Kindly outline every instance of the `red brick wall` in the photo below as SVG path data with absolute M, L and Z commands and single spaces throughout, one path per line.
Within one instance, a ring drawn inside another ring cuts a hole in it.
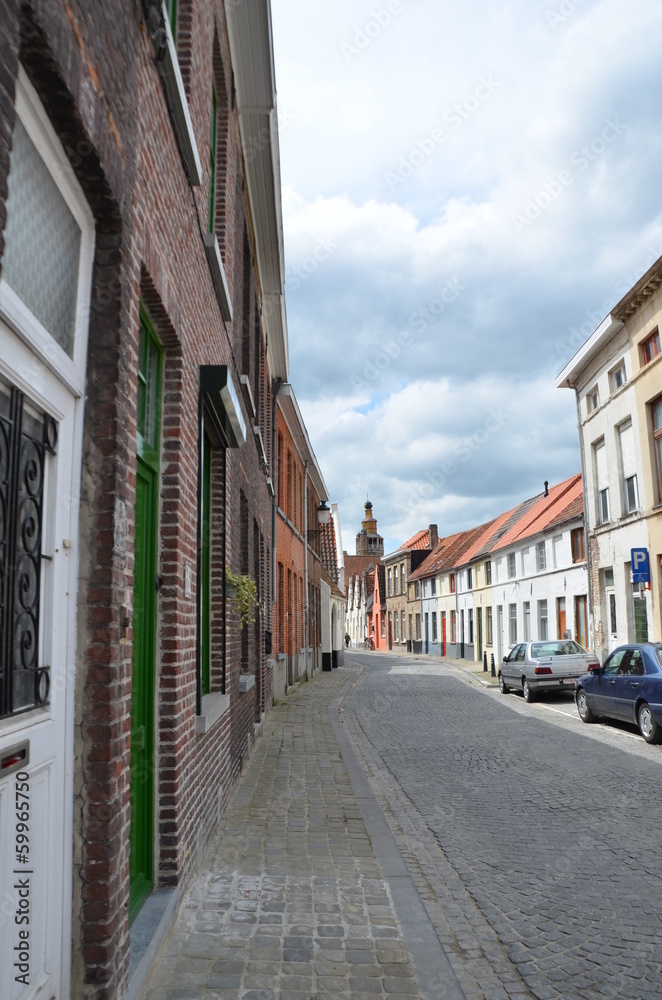
M 279 502 L 276 530 L 276 561 L 277 583 L 282 577 L 282 585 L 275 589 L 274 630 L 274 653 L 295 654 L 305 647 L 305 553 L 308 548 L 309 647 L 318 647 L 321 642 L 320 623 L 319 619 L 321 566 L 319 555 L 319 536 L 312 537 L 307 546 L 304 540 L 304 486 L 305 464 L 298 452 L 286 422 L 279 408 L 277 414 L 277 435 L 280 463 L 277 473 L 276 494 Z M 313 532 L 317 527 L 316 509 L 321 499 L 316 493 L 308 475 L 308 529 Z
M 198 473 L 198 369 L 201 364 L 228 364 L 238 389 L 241 373 L 249 376 L 270 461 L 271 377 L 266 367 L 253 245 L 244 189 L 236 112 L 231 108 L 232 76 L 223 7 L 219 0 L 180 1 L 181 64 L 204 175 L 200 188 L 189 188 L 138 2 L 122 0 L 106 5 L 75 0 L 0 1 L 2 76 L 0 80 L 0 254 L 2 248 L 16 72 L 19 55 L 69 156 L 95 217 L 96 239 L 87 374 L 88 381 L 81 488 L 81 553 L 76 694 L 75 861 L 72 996 L 112 1000 L 123 995 L 128 967 L 128 926 L 133 566 L 139 304 L 144 302 L 164 350 L 161 468 L 155 757 L 157 850 L 155 885 L 176 885 L 185 880 L 213 826 L 252 741 L 254 723 L 272 702 L 271 683 L 264 652 L 265 613 L 248 632 L 244 667 L 257 676 L 255 688 L 240 695 L 241 637 L 232 613 L 224 621 L 223 564 L 256 577 L 265 611 L 270 598 L 271 501 L 248 417 L 249 439 L 244 448 L 216 453 L 213 461 L 212 689 L 230 694 L 231 711 L 208 734 L 195 735 L 197 611 L 196 596 Z M 212 76 L 226 117 L 218 150 L 217 227 L 235 315 L 232 325 L 222 320 L 200 234 L 208 215 L 210 107 Z M 245 496 L 249 539 L 241 541 L 240 493 Z M 186 595 L 187 575 L 194 588 Z

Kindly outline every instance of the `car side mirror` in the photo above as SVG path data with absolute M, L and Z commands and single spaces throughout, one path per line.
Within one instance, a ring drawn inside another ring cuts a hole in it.
M 508 658 L 507 656 L 503 656 L 502 662 L 507 662 Z
M 600 674 L 602 668 L 598 665 L 591 665 L 589 668 L 589 673 L 593 675 L 597 675 Z

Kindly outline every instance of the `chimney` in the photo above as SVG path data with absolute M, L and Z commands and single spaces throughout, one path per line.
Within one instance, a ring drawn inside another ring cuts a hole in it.
M 544 481 L 544 495 L 546 498 L 549 494 L 548 483 L 548 481 Z
M 438 535 L 438 528 L 437 524 L 430 524 L 429 527 L 429 543 L 430 551 L 434 549 L 438 543 L 439 540 Z

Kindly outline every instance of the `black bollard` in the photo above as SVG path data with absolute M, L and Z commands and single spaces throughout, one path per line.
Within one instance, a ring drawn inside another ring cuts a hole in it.
M 483 672 L 487 672 L 488 668 L 487 661 L 487 654 L 488 653 L 484 652 L 483 657 Z
M 494 654 L 491 654 L 491 675 L 493 678 L 496 677 L 495 662 Z

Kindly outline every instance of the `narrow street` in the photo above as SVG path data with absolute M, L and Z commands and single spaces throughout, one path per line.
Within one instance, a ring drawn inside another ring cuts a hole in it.
M 662 749 L 648 744 L 626 727 L 581 724 L 571 701 L 550 699 L 527 706 L 515 693 L 505 697 L 470 674 L 428 658 L 356 653 L 349 660 L 364 667 L 342 701 L 344 726 L 362 762 L 434 926 L 467 997 L 533 996 L 541 1000 L 558 996 L 659 998 L 662 962 L 661 875 L 659 861 L 660 814 L 654 796 L 659 786 Z

